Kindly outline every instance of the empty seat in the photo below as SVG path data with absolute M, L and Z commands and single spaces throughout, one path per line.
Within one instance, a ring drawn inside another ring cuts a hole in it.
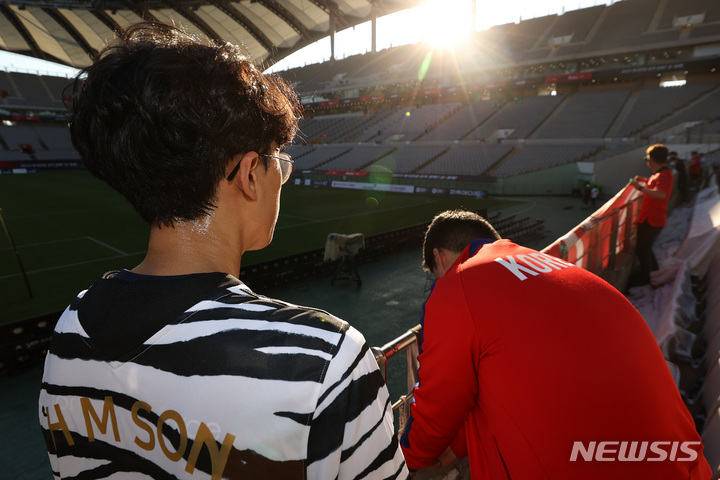
M 702 439 L 704 447 L 704 455 L 710 465 L 713 474 L 712 479 L 717 480 L 720 474 L 720 411 L 716 409 L 709 414 L 702 432 Z

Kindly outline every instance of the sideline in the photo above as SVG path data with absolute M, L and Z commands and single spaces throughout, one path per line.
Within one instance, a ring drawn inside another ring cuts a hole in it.
M 527 207 L 500 217 L 499 220 L 504 220 L 523 213 L 527 211 L 531 210 L 537 207 L 537 202 L 535 201 L 531 201 L 529 205 Z
M 106 257 L 80 262 L 33 270 L 26 272 L 28 275 L 67 268 L 105 261 L 107 260 L 123 258 L 133 256 L 146 254 L 145 250 L 141 251 Z M 3 280 L 16 277 L 21 277 L 20 273 L 10 275 L 0 276 L 0 280 Z

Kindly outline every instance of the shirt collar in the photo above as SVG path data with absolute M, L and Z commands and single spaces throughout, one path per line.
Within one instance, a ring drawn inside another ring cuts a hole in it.
M 480 249 L 483 246 L 487 244 L 493 243 L 497 240 L 493 239 L 489 239 L 481 238 L 480 239 L 476 239 L 471 242 L 469 246 L 469 257 L 473 257 Z

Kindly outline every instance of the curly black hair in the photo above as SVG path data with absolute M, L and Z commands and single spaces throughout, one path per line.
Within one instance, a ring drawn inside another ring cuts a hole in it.
M 299 98 L 291 86 L 279 76 L 265 76 L 236 46 L 207 40 L 202 42 L 174 26 L 152 22 L 143 22 L 118 32 L 116 40 L 101 52 L 97 61 L 80 72 L 72 85 L 72 100 L 70 104 L 72 140 L 88 170 L 122 194 L 149 225 L 172 226 L 175 220 L 192 220 L 207 214 L 213 209 L 217 186 L 224 176 L 227 164 L 234 155 L 249 152 L 268 153 L 273 141 L 280 146 L 290 143 L 296 134 L 301 113 Z

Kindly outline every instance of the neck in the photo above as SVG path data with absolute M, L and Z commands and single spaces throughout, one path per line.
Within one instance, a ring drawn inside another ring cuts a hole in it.
M 175 222 L 173 227 L 152 227 L 146 256 L 142 262 L 131 271 L 139 274 L 162 276 L 217 272 L 227 273 L 235 276 L 239 275 L 242 250 L 229 236 L 223 235 L 217 221 L 210 215 L 197 220 L 189 221 L 182 220 Z

